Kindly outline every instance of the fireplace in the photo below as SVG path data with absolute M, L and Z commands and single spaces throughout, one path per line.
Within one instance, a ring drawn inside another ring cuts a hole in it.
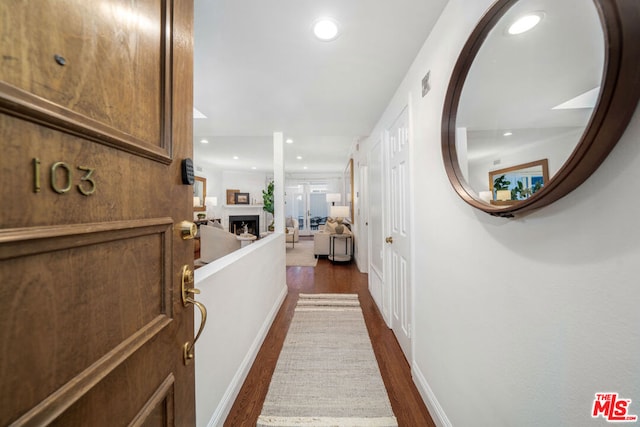
M 255 235 L 259 237 L 260 235 L 259 231 L 260 229 L 259 219 L 259 215 L 237 215 L 233 216 L 229 215 L 229 231 L 234 234 L 239 235 L 244 232 L 244 225 L 248 226 L 247 227 L 248 233 Z

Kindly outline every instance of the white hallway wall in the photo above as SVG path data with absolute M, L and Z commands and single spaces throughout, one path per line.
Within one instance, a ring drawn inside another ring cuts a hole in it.
M 636 198 L 635 183 L 640 181 L 640 116 L 638 110 L 617 146 L 596 172 L 577 190 L 551 205 L 520 219 L 497 219 L 467 206 L 455 193 L 446 177 L 439 143 L 443 103 L 453 67 L 464 42 L 493 0 L 451 0 L 365 146 L 364 153 L 411 98 L 410 113 L 413 117 L 412 170 L 415 225 L 414 254 L 415 300 L 413 374 L 439 425 L 470 426 L 579 426 L 606 425 L 604 420 L 590 417 L 595 392 L 614 391 L 631 400 L 631 414 L 640 415 L 640 226 L 640 203 Z M 431 69 L 431 92 L 421 98 L 421 78 Z
M 287 293 L 285 265 L 284 234 L 277 233 L 233 253 L 195 271 L 195 285 L 202 292 L 195 298 L 206 306 L 208 313 L 206 326 L 196 346 L 196 405 L 197 427 L 218 426 L 223 424 L 278 310 Z M 196 329 L 200 324 L 200 313 L 196 310 Z
M 263 204 L 262 192 L 266 187 L 273 173 L 246 171 L 223 171 L 219 167 L 204 163 L 196 163 L 196 170 L 195 175 L 206 178 L 207 182 L 206 192 L 208 197 L 216 197 L 218 205 L 212 209 L 215 214 L 219 216 L 223 211 L 223 207 L 226 203 L 226 189 L 239 189 L 241 192 L 250 193 L 250 204 Z
M 274 233 L 211 263 L 195 271 L 195 287 L 202 290 L 196 299 L 208 307 L 207 324 L 196 346 L 195 370 L 196 382 L 196 426 L 201 427 L 215 427 L 223 424 L 244 381 L 277 312 L 287 294 L 285 256 L 284 221 L 277 221 Z M 283 137 L 281 132 L 274 132 L 274 213 L 277 218 L 284 218 L 284 178 Z M 200 324 L 200 314 L 195 309 L 196 331 Z
M 269 181 L 267 177 L 269 174 L 262 172 L 251 172 L 229 171 L 222 171 L 223 180 L 222 185 L 224 197 L 221 204 L 226 204 L 226 189 L 237 189 L 244 193 L 249 193 L 250 201 L 251 204 L 263 204 L 263 198 L 262 191 L 266 189 Z

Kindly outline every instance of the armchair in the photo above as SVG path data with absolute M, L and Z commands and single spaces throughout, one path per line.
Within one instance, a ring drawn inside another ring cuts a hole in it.
M 285 235 L 285 239 L 287 243 L 297 243 L 299 240 L 299 222 L 292 217 L 286 217 L 285 225 L 287 232 Z

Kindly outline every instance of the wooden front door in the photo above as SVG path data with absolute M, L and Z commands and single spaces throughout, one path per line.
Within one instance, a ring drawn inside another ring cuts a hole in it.
M 5 0 L 0 3 L 0 425 L 118 426 L 123 425 L 195 425 L 193 363 L 183 363 L 183 345 L 193 339 L 193 306 L 183 306 L 181 298 L 181 269 L 193 264 L 193 241 L 181 239 L 179 222 L 192 219 L 192 186 L 181 184 L 180 161 L 192 155 L 192 2 L 171 0 L 43 1 Z

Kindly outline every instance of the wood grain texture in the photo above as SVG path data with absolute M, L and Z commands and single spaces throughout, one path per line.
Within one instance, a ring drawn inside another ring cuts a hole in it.
M 289 292 L 265 340 L 230 412 L 224 424 L 229 427 L 248 426 L 255 426 L 263 404 L 276 363 L 292 318 L 299 293 L 358 293 L 368 331 L 391 404 L 400 426 L 435 426 L 412 380 L 409 366 L 391 330 L 387 328 L 368 290 L 367 275 L 359 272 L 354 264 L 344 265 L 332 265 L 327 259 L 319 259 L 317 267 L 287 267 L 287 281 Z
M 164 144 L 160 146 L 148 142 L 132 135 L 109 126 L 101 122 L 63 107 L 8 84 L 0 80 L 0 112 L 16 117 L 76 136 L 119 149 L 123 151 L 161 162 L 167 164 L 171 162 L 170 151 L 171 147 Z
M 185 220 L 193 220 L 193 186 L 183 185 L 181 179 L 181 160 L 193 157 L 193 0 L 170 1 L 166 0 L 167 8 L 171 2 L 172 9 L 167 21 L 172 23 L 171 30 L 164 37 L 171 37 L 171 85 L 169 89 L 171 96 L 171 105 L 164 105 L 165 110 L 171 108 L 171 131 L 163 134 L 171 140 L 166 142 L 165 146 L 171 146 L 171 153 L 173 160 L 169 176 L 171 183 L 171 190 L 161 197 L 163 203 L 171 205 L 175 225 Z M 176 274 L 186 264 L 193 268 L 193 259 L 194 247 L 193 240 L 183 240 L 178 226 L 174 228 L 173 251 L 173 273 L 172 277 L 174 293 L 172 298 L 175 324 L 177 333 L 176 338 L 167 340 L 164 344 L 167 348 L 174 348 L 177 342 L 180 346 L 186 341 L 177 341 L 186 335 L 192 341 L 194 334 L 194 309 L 192 305 L 184 307 L 181 300 L 181 274 Z M 176 377 L 174 388 L 174 412 L 175 422 L 170 425 L 183 426 L 196 426 L 195 403 L 195 375 L 194 362 L 185 367 L 181 354 L 172 351 L 171 356 Z
M 0 16 L 12 18 L 4 19 L 1 27 L 2 51 L 0 73 L 0 80 L 67 109 L 158 146 L 163 145 L 162 132 L 164 121 L 165 76 L 172 75 L 164 71 L 169 50 L 166 42 L 167 14 L 165 1 L 150 0 L 132 2 L 121 0 L 97 3 L 78 0 L 66 0 L 39 3 L 37 7 L 26 6 L 23 0 L 0 1 Z M 63 65 L 55 59 L 56 55 L 65 59 Z M 132 105 L 137 109 L 136 114 L 131 114 Z
M 177 224 L 192 217 L 192 187 L 181 183 L 180 160 L 192 156 L 193 2 L 165 0 L 110 1 L 101 3 L 70 0 L 33 5 L 23 0 L 0 1 L 0 53 L 0 179 L 0 196 L 5 203 L 0 211 L 0 284 L 0 350 L 0 425 L 123 426 L 131 424 L 195 426 L 194 368 L 183 363 L 183 344 L 193 339 L 193 307 L 182 305 L 180 287 L 182 266 L 193 264 L 193 242 L 182 240 Z M 95 192 L 86 193 L 87 183 L 82 180 L 91 169 Z
M 174 405 L 173 398 L 173 387 L 175 379 L 173 375 L 169 375 L 156 391 L 132 422 L 129 427 L 150 426 L 169 426 L 174 425 L 173 410 Z

